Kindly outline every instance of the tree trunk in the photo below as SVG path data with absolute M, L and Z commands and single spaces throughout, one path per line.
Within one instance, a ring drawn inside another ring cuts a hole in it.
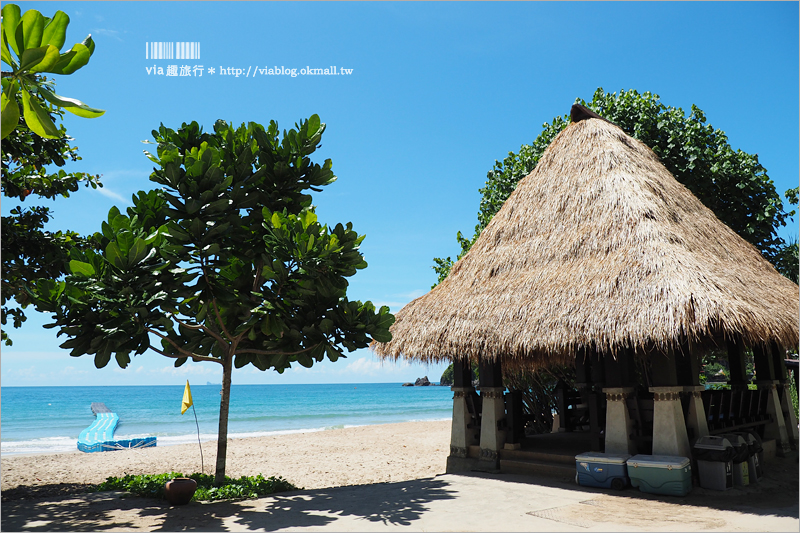
M 215 478 L 214 483 L 218 486 L 224 482 L 225 478 L 227 443 L 227 434 L 230 397 L 232 366 L 233 354 L 228 352 L 223 363 L 223 375 L 219 419 L 218 440 Z

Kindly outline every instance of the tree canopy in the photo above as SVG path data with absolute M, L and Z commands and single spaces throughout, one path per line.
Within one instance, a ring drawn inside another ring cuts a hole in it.
M 134 356 L 149 350 L 174 359 L 177 367 L 189 360 L 219 363 L 223 371 L 216 477 L 224 480 L 231 370 L 250 364 L 259 369 L 282 372 L 296 362 L 308 368 L 326 357 L 332 361 L 375 340 L 382 342 L 392 339 L 388 329 L 394 320 L 387 306 L 376 310 L 372 303 L 347 300 L 348 278 L 367 266 L 358 248 L 363 239 L 348 224 L 331 227 L 319 223 L 307 191 L 318 191 L 335 180 L 330 159 L 319 165 L 308 158 L 317 148 L 325 127 L 315 114 L 279 137 L 278 123 L 271 122 L 268 128 L 252 122 L 234 129 L 222 120 L 215 122 L 213 133 L 205 133 L 196 122 L 182 125 L 177 131 L 162 126 L 152 133 L 158 145 L 156 156 L 146 152 L 156 166 L 150 178 L 160 188 L 136 194 L 125 215 L 113 207 L 98 233 L 92 237 L 95 248 L 70 250 L 70 273 L 64 281 L 38 280 L 32 291 L 41 309 L 52 312 L 60 334 L 69 337 L 60 347 L 71 350 L 71 356 L 93 355 L 96 367 L 105 367 L 114 355 L 118 366 L 125 368 Z
M 685 186 L 724 223 L 753 245 L 786 276 L 797 282 L 797 243 L 788 244 L 776 233 L 795 212 L 785 212 L 781 197 L 757 156 L 731 147 L 724 132 L 707 124 L 704 112 L 693 104 L 688 117 L 682 109 L 664 105 L 657 94 L 646 92 L 640 94 L 635 90 L 607 93 L 598 87 L 591 102 L 577 101 L 620 127 L 629 135 L 643 142 L 652 149 L 675 178 Z M 459 232 L 456 237 L 461 247 L 458 259 L 465 254 L 520 181 L 533 170 L 550 142 L 569 124 L 569 115 L 555 117 L 552 122 L 543 124 L 543 130 L 530 145 L 522 145 L 518 153 L 510 152 L 503 161 L 497 161 L 487 175 L 487 180 L 482 190 L 477 224 L 472 238 L 466 238 Z M 433 258 L 439 283 L 446 278 L 453 263 L 451 258 Z M 797 203 L 797 188 L 786 193 L 791 203 Z
M 0 105 L 2 120 L 0 138 L 5 139 L 17 126 L 22 114 L 28 128 L 39 136 L 52 139 L 62 136 L 63 132 L 55 124 L 46 106 L 42 106 L 41 99 L 84 118 L 100 117 L 106 111 L 90 107 L 78 100 L 57 95 L 54 91 L 54 85 L 39 73 L 70 75 L 87 64 L 96 47 L 90 35 L 64 53 L 60 52 L 66 40 L 67 27 L 70 21 L 68 15 L 58 10 L 52 18 L 45 17 L 37 10 L 28 10 L 23 15 L 16 4 L 5 4 L 2 9 L 2 23 L 0 27 L 0 60 L 11 68 L 10 72 L 2 71 L 2 95 Z M 18 102 L 18 94 L 21 100 L 21 114 Z
M 32 302 L 24 288 L 38 279 L 58 279 L 68 273 L 69 247 L 85 248 L 91 244 L 85 239 L 73 231 L 47 231 L 44 226 L 53 218 L 50 208 L 42 206 L 14 206 L 2 220 L 2 325 L 6 326 L 9 316 L 17 329 L 27 319 L 24 309 Z M 67 173 L 63 168 L 67 163 L 80 160 L 77 147 L 71 146 L 72 139 L 67 136 L 63 125 L 59 124 L 60 135 L 53 139 L 40 137 L 29 129 L 23 116 L 16 128 L 3 141 L 0 181 L 4 198 L 18 200 L 23 203 L 33 198 L 66 198 L 78 190 L 81 184 L 95 188 L 102 186 L 99 176 L 78 172 Z M 48 109 L 51 119 L 60 122 L 64 112 L 49 104 L 35 94 L 43 109 Z M 13 344 L 4 326 L 1 337 L 7 345 Z M 51 172 L 46 169 L 55 166 L 58 170 Z M 17 305 L 11 306 L 13 300 Z

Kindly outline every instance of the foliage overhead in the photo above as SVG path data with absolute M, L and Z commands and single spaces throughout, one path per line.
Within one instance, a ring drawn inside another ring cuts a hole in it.
M 39 136 L 52 139 L 60 137 L 64 134 L 54 123 L 46 107 L 41 104 L 41 99 L 83 118 L 94 118 L 103 115 L 105 111 L 93 108 L 76 99 L 59 96 L 55 93 L 53 84 L 39 74 L 46 73 L 69 75 L 86 65 L 94 51 L 95 46 L 90 34 L 80 43 L 75 43 L 69 51 L 61 53 L 61 49 L 64 45 L 69 18 L 63 11 L 57 11 L 52 18 L 45 17 L 37 10 L 28 10 L 23 15 L 16 4 L 5 4 L 2 9 L 2 22 L 0 30 L 0 60 L 11 68 L 10 72 L 2 71 L 2 100 L 0 104 L 0 112 L 2 116 L 2 128 L 0 138 L 5 139 L 18 125 L 20 118 L 19 98 L 22 105 L 22 114 L 29 129 Z
M 731 147 L 724 132 L 706 123 L 706 115 L 694 104 L 688 117 L 682 109 L 664 105 L 658 95 L 647 92 L 640 94 L 635 90 L 606 93 L 599 87 L 590 102 L 576 100 L 617 125 L 629 135 L 643 142 L 655 152 L 672 175 L 713 211 L 720 220 L 753 245 L 785 275 L 797 271 L 790 265 L 792 252 L 776 232 L 794 212 L 785 212 L 781 198 L 757 157 Z M 497 161 L 487 175 L 485 187 L 480 190 L 482 195 L 474 235 L 468 240 L 459 231 L 457 239 L 462 249 L 457 258 L 463 257 L 520 181 L 533 170 L 550 142 L 569 124 L 569 115 L 555 117 L 552 122 L 543 124 L 543 130 L 531 145 L 522 145 L 518 153 L 510 152 L 502 162 Z M 434 258 L 439 283 L 448 275 L 453 261 L 449 258 Z
M 38 280 L 32 291 L 40 308 L 55 314 L 53 325 L 70 338 L 60 346 L 75 356 L 92 355 L 97 368 L 106 366 L 113 355 L 122 369 L 129 365 L 131 356 L 150 350 L 174 359 L 177 367 L 189 360 L 216 362 L 224 367 L 216 473 L 219 482 L 223 480 L 231 370 L 250 364 L 261 370 L 274 369 L 281 373 L 295 362 L 308 368 L 326 357 L 332 361 L 374 341 L 390 341 L 389 326 L 395 321 L 387 306 L 376 310 L 372 303 L 347 300 L 348 278 L 367 265 L 358 248 L 362 240 L 349 223 L 331 228 L 318 222 L 307 190 L 318 191 L 335 180 L 330 159 L 319 165 L 308 158 L 317 148 L 325 127 L 315 114 L 279 138 L 278 126 L 273 120 L 267 128 L 252 122 L 235 129 L 219 119 L 212 133 L 205 133 L 195 121 L 174 131 L 163 126 L 152 133 L 158 145 L 157 154 L 144 153 L 157 165 L 150 179 L 161 187 L 149 192 L 139 192 L 125 215 L 113 207 L 102 227 L 92 238 L 97 249 L 71 249 L 68 275 L 64 281 Z
M 19 327 L 27 318 L 23 309 L 32 301 L 23 287 L 39 278 L 58 279 L 68 273 L 69 247 L 87 248 L 89 243 L 73 231 L 47 231 L 43 228 L 52 218 L 50 208 L 42 206 L 14 206 L 2 220 L 2 325 L 6 326 L 8 317 L 12 318 L 14 327 Z M 63 125 L 59 125 L 61 135 L 54 139 L 43 138 L 33 133 L 27 126 L 25 119 L 21 118 L 18 126 L 3 142 L 1 180 L 3 197 L 24 202 L 33 197 L 52 199 L 59 197 L 66 198 L 78 190 L 80 184 L 94 188 L 100 187 L 99 176 L 83 173 L 67 173 L 61 168 L 54 172 L 48 172 L 47 167 L 64 167 L 68 161 L 78 161 L 77 147 L 70 146 L 71 139 L 65 133 Z M 53 107 L 41 98 L 39 104 L 48 109 L 52 120 L 61 119 L 64 111 Z M 4 326 L 1 337 L 8 346 L 12 343 Z M 15 300 L 18 306 L 8 307 L 10 300 Z

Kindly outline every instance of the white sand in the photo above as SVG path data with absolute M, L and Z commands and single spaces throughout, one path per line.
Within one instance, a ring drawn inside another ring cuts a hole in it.
M 242 439 L 228 439 L 226 474 L 232 477 L 248 475 L 280 476 L 300 487 L 310 489 L 371 483 L 405 481 L 444 473 L 449 450 L 450 421 L 435 421 L 365 426 L 324 431 Z M 144 449 L 94 453 L 75 452 L 56 454 L 3 457 L 0 461 L 2 468 L 2 491 L 21 485 L 34 486 L 61 483 L 98 483 L 110 476 L 121 476 L 125 474 L 156 474 L 174 471 L 188 474 L 200 471 L 200 455 L 197 443 Z M 203 443 L 205 472 L 213 475 L 216 461 L 216 441 Z

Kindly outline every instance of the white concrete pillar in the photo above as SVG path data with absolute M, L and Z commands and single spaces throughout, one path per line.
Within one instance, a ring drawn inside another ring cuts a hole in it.
M 684 386 L 684 391 L 689 397 L 689 407 L 686 422 L 686 427 L 693 430 L 693 442 L 702 437 L 709 435 L 709 432 L 705 408 L 702 400 L 701 393 L 705 388 L 702 386 Z
M 684 391 L 684 386 L 674 386 L 670 387 L 652 387 L 648 390 L 654 393 L 653 446 L 652 454 L 688 457 L 692 458 L 680 397 L 680 393 Z
M 482 409 L 480 443 L 480 461 L 486 469 L 499 469 L 499 450 L 503 448 L 506 437 L 506 431 L 499 429 L 498 423 L 505 420 L 504 387 L 481 387 Z
M 466 458 L 469 446 L 474 443 L 477 432 L 477 428 L 469 427 L 472 421 L 467 404 L 467 400 L 466 396 L 475 390 L 471 387 L 450 387 L 454 393 L 453 400 L 453 413 L 451 427 L 451 432 L 450 455 L 453 457 Z
M 778 380 L 756 380 L 756 385 L 759 390 L 768 389 L 767 411 L 773 420 L 765 426 L 764 433 L 764 439 L 775 439 L 776 443 L 776 453 L 781 456 L 785 455 L 791 450 L 791 446 L 781 403 L 777 390 Z
M 636 455 L 637 451 L 637 445 L 631 438 L 633 431 L 633 424 L 627 404 L 627 398 L 636 390 L 632 387 L 614 387 L 601 389 L 606 395 L 605 453 L 624 454 Z

